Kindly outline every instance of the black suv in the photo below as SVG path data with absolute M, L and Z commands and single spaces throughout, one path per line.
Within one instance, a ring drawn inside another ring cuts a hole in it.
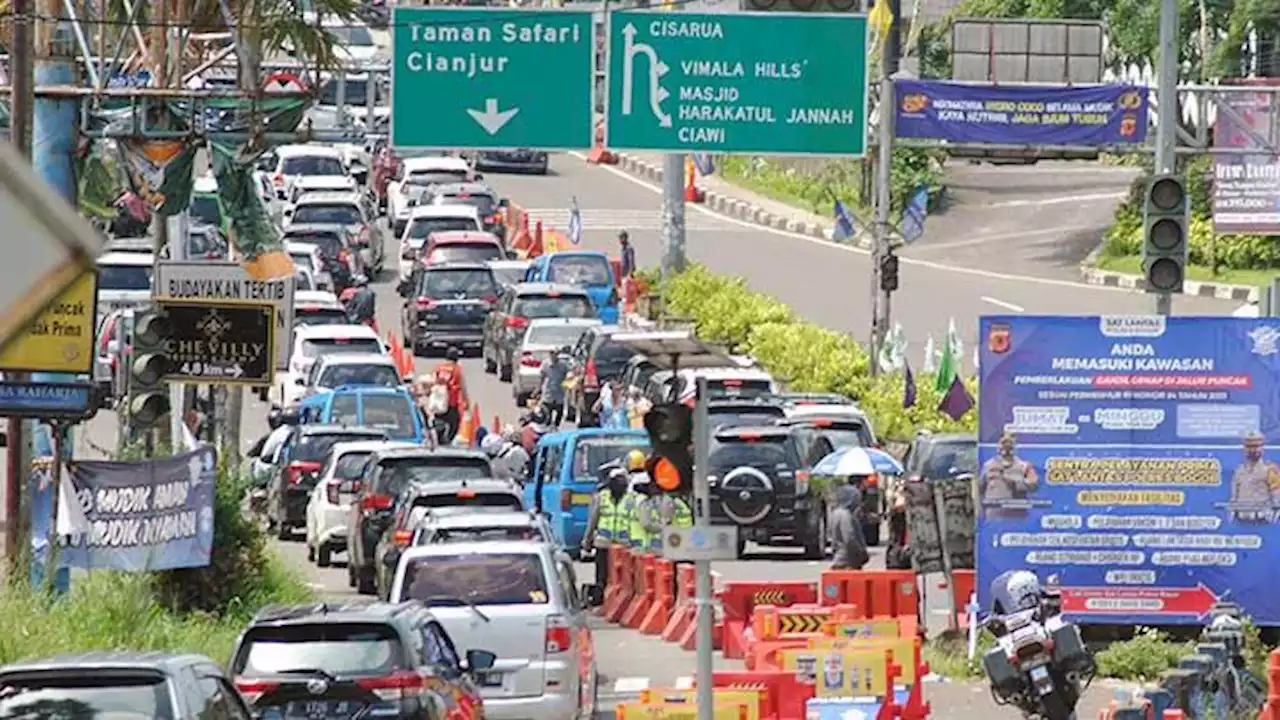
M 422 603 L 361 603 L 268 606 L 259 612 L 238 639 L 230 668 L 240 693 L 262 717 L 389 717 L 420 720 L 439 720 L 438 697 L 464 695 L 479 701 L 479 694 L 471 673 L 491 668 L 496 655 L 482 650 L 468 650 L 461 660 L 447 632 Z
M 602 390 L 610 381 L 619 380 L 629 361 L 636 353 L 632 348 L 624 343 L 613 341 L 611 337 L 623 331 L 619 326 L 595 326 L 587 329 L 572 350 L 572 376 L 578 389 L 572 396 L 571 416 L 577 420 L 579 427 L 599 427 L 600 419 L 594 408 Z
M 733 399 L 711 400 L 706 404 L 711 427 L 715 429 L 746 425 L 757 426 L 785 420 L 785 411 L 782 405 L 765 396 L 754 400 L 748 399 L 737 400 Z
M 358 589 L 361 594 L 373 594 L 376 589 L 375 553 L 379 541 L 392 523 L 396 499 L 413 481 L 485 479 L 494 477 L 489 457 L 481 451 L 449 448 L 404 447 L 382 450 L 373 454 L 366 463 L 359 497 L 351 503 L 347 525 L 348 555 L 347 573 L 349 585 Z
M 485 323 L 489 313 L 497 302 L 500 289 L 489 266 L 479 263 L 455 263 L 442 265 L 416 265 L 411 276 L 397 288 L 403 298 L 402 325 L 404 339 L 415 354 L 425 355 L 430 349 L 450 347 L 479 349 L 483 339 Z
M 714 433 L 709 453 L 708 479 L 712 492 L 712 521 L 721 524 L 733 524 L 739 527 L 738 554 L 741 558 L 747 539 L 766 545 L 785 539 L 786 544 L 803 546 L 806 559 L 822 560 L 826 547 L 826 512 L 821 494 L 811 490 L 809 468 L 832 451 L 832 443 L 814 429 L 806 426 L 789 427 L 760 425 L 723 427 Z
M 269 526 L 281 540 L 293 539 L 293 528 L 306 526 L 306 507 L 330 450 L 338 442 L 388 439 L 387 431 L 373 428 L 323 424 L 302 424 L 294 427 L 281 446 L 275 470 L 268 482 L 266 514 Z
M 63 655 L 42 659 L 26 660 L 0 668 L 0 717 L 65 717 L 86 718 L 129 715 L 153 718 L 177 718 L 214 717 L 226 720 L 249 720 L 254 716 L 236 689 L 212 660 L 202 655 L 153 652 L 114 651 Z

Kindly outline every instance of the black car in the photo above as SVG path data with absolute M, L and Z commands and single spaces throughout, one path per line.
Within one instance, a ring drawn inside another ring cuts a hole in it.
M 254 716 L 237 690 L 214 661 L 202 655 L 155 652 L 112 651 L 61 655 L 43 659 L 26 660 L 0 667 L 0 718 L 64 717 L 71 718 L 125 717 L 129 716 L 155 718 L 220 718 L 224 720 L 249 720 Z
M 354 285 L 354 277 L 362 270 L 361 258 L 355 247 L 357 238 L 343 225 L 321 224 L 292 224 L 284 232 L 284 242 L 312 243 L 318 246 L 324 265 L 324 270 L 330 273 L 336 293 Z
M 502 151 L 483 151 L 476 154 L 475 165 L 478 170 L 506 170 L 527 171 L 542 175 L 547 174 L 549 166 L 549 158 L 548 153 L 529 149 L 519 149 Z
M 369 717 L 426 720 L 440 720 L 436 697 L 454 695 L 454 689 L 474 699 L 480 696 L 472 674 L 493 667 L 495 654 L 481 650 L 468 650 L 462 660 L 447 632 L 422 603 L 378 603 L 374 602 L 269 606 L 259 611 L 237 641 L 230 668 L 238 689 L 259 717 L 312 718 L 358 718 Z
M 736 400 L 732 399 L 709 400 L 707 404 L 708 415 L 712 429 L 749 425 L 755 426 L 771 424 L 785 419 L 785 411 L 782 405 L 774 401 L 768 395 L 753 399 Z
M 373 428 L 322 424 L 304 424 L 295 426 L 282 445 L 278 457 L 278 463 L 268 485 L 266 513 L 269 527 L 282 540 L 292 539 L 294 528 L 306 527 L 306 508 L 311 493 L 318 481 L 323 464 L 334 444 L 347 441 L 388 439 L 387 431 Z
M 550 318 L 596 318 L 597 312 L 586 290 L 581 287 L 553 283 L 525 282 L 504 289 L 497 305 L 486 321 L 481 354 L 484 359 L 484 372 L 498 374 L 501 381 L 511 382 L 514 371 L 515 363 L 519 358 L 518 351 L 531 320 Z
M 348 556 L 347 572 L 349 585 L 362 594 L 374 594 L 376 590 L 376 571 L 375 558 L 377 545 L 392 523 L 395 510 L 395 501 L 409 484 L 415 481 L 476 479 L 493 478 L 489 457 L 482 452 L 468 449 L 411 447 L 381 450 L 370 457 L 364 469 L 360 495 L 350 506 L 350 516 L 347 524 Z
M 845 406 L 829 412 L 799 412 L 777 421 L 780 426 L 807 426 L 815 429 L 828 439 L 834 448 L 855 447 L 873 448 L 879 446 L 865 414 L 853 406 Z M 879 476 L 854 476 L 847 479 L 857 486 L 861 494 L 863 515 L 862 529 L 868 545 L 874 546 L 880 543 L 883 514 L 883 494 Z M 835 485 L 828 489 L 834 494 Z
M 824 556 L 826 544 L 826 512 L 822 495 L 810 488 L 809 468 L 832 450 L 830 442 L 811 428 L 761 425 L 724 427 L 714 432 L 709 453 L 708 481 L 712 492 L 712 522 L 738 525 L 738 555 L 742 555 L 747 539 L 762 544 L 785 544 L 802 546 L 807 559 L 821 560 Z
M 587 329 L 572 350 L 572 365 L 571 375 L 580 391 L 574 394 L 572 412 L 580 427 L 597 427 L 601 423 L 598 415 L 593 409 L 603 388 L 611 381 L 620 381 L 629 361 L 635 356 L 634 350 L 626 344 L 613 341 L 613 336 L 624 331 L 619 326 L 603 325 Z
M 399 289 L 404 301 L 402 315 L 403 337 L 416 354 L 425 354 L 432 349 L 450 347 L 479 349 L 482 343 L 486 318 L 498 300 L 500 289 L 489 266 L 481 263 L 456 263 L 442 265 L 416 266 L 411 276 L 400 285 Z

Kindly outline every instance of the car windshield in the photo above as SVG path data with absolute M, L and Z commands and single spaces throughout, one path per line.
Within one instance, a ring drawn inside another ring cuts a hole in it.
M 494 508 L 518 512 L 523 511 L 524 507 L 520 497 L 506 492 L 476 492 L 461 490 L 454 494 L 446 494 L 440 493 L 423 495 L 415 499 L 413 503 L 416 517 L 421 518 L 434 509 L 444 507 Z
M 26 676 L 16 675 L 0 680 L 0 719 L 9 720 L 44 718 L 84 720 L 113 717 L 117 718 L 132 717 L 168 720 L 175 718 L 171 704 L 168 685 L 164 678 L 155 674 L 102 673 L 66 672 Z
M 367 439 L 375 439 L 370 436 L 362 436 L 347 434 L 330 434 L 317 433 L 304 436 L 295 444 L 290 453 L 290 459 L 305 462 L 322 462 L 328 455 L 336 443 Z
M 407 177 L 405 182 L 411 185 L 426 186 L 452 183 L 467 179 L 468 172 L 462 169 L 452 170 L 437 169 L 412 172 Z
M 580 286 L 607 286 L 613 284 L 609 262 L 602 256 L 574 255 L 565 257 L 555 257 L 550 260 L 549 269 L 549 281 L 556 283 Z
M 530 553 L 472 554 L 436 555 L 411 559 L 405 567 L 403 583 L 405 599 L 429 601 L 431 605 L 444 606 L 467 603 L 475 605 L 544 605 L 550 601 L 540 556 Z M 452 603 L 444 598 L 453 598 Z
M 445 232 L 476 231 L 481 230 L 474 218 L 458 217 L 425 217 L 413 219 L 410 224 L 407 237 L 412 240 L 425 240 L 430 233 Z
M 418 291 L 419 297 L 446 298 L 453 298 L 460 295 L 467 298 L 478 298 L 497 295 L 497 288 L 491 273 L 485 269 L 434 269 L 423 273 Z
M 295 273 L 296 283 L 295 291 L 310 291 L 315 289 L 312 274 L 308 272 L 300 269 Z
M 874 443 L 871 433 L 863 423 L 847 421 L 826 421 L 814 423 L 822 433 L 831 441 L 833 446 L 837 448 L 853 446 L 858 447 L 871 447 Z
M 723 379 L 725 380 L 709 380 L 707 384 L 708 394 L 711 399 L 720 398 L 752 398 L 770 395 L 772 391 L 771 382 L 762 379 L 754 380 Z
M 360 47 L 368 47 L 376 45 L 374 39 L 369 29 L 361 25 L 328 26 L 325 29 L 337 45 L 348 45 Z
M 368 97 L 368 80 L 355 80 L 347 78 L 344 94 L 344 99 L 346 107 L 363 107 L 367 105 Z M 317 104 L 324 106 L 336 106 L 339 82 L 335 77 L 324 81 L 321 90 L 321 96 Z
M 483 243 L 461 243 L 438 246 L 432 249 L 427 256 L 426 260 L 428 264 L 464 263 L 482 263 L 487 261 L 501 259 L 504 255 L 502 248 L 495 243 L 481 242 Z
M 745 466 L 751 466 L 757 468 L 782 469 L 798 467 L 799 462 L 792 449 L 791 443 L 784 437 L 771 437 L 756 439 L 748 439 L 738 436 L 714 437 L 709 455 L 710 466 L 722 470 Z
M 316 384 L 320 387 L 334 388 L 346 385 L 354 385 L 388 387 L 393 388 L 400 387 L 402 380 L 399 373 L 393 366 L 381 364 L 337 364 L 324 369 Z
M 353 225 L 363 224 L 363 220 L 360 210 L 356 205 L 347 203 L 309 203 L 296 207 L 291 221 L 301 224 L 330 224 Z
M 373 395 L 365 394 L 362 398 L 363 425 L 387 431 L 390 437 L 400 439 L 417 437 L 418 429 L 414 421 L 417 409 L 409 398 L 401 395 Z
M 303 253 L 290 253 L 291 258 L 295 264 L 314 271 L 318 269 L 313 262 L 314 258 L 310 251 Z
M 314 623 L 252 628 L 247 632 L 233 662 L 233 672 L 238 676 L 254 677 L 306 670 L 319 670 L 332 676 L 388 675 L 404 667 L 404 653 L 397 632 L 390 626 L 378 623 Z
M 492 472 L 487 461 L 480 458 L 469 460 L 465 458 L 419 456 L 406 458 L 387 458 L 380 462 L 381 472 L 377 482 L 379 494 L 396 496 L 411 482 L 420 482 L 425 483 L 454 480 L 478 480 L 492 477 Z
M 709 416 L 714 427 L 722 427 L 733 424 L 742 425 L 766 425 L 771 424 L 778 419 L 784 417 L 784 413 L 781 408 L 772 409 L 767 407 L 759 408 L 714 408 L 709 411 Z
M 98 286 L 98 291 L 150 291 L 152 287 L 151 279 L 152 275 L 152 267 L 148 265 L 105 265 L 99 267 Z
M 566 346 L 575 346 L 587 329 L 585 326 L 563 325 L 553 324 L 551 325 L 538 325 L 530 327 L 525 337 L 525 341 L 527 345 Z
M 289 240 L 317 245 L 323 258 L 330 259 L 335 259 L 343 246 L 342 240 L 337 231 L 298 231 L 296 232 L 287 232 L 285 237 Z
M 222 222 L 222 215 L 216 196 L 197 194 L 192 196 L 188 209 L 192 219 L 198 224 L 220 226 Z
M 622 371 L 626 364 L 635 354 L 634 350 L 623 344 L 607 340 L 595 349 L 593 357 L 597 368 L 597 377 L 615 377 Z
M 639 449 L 647 453 L 650 446 L 646 438 L 637 436 L 593 439 L 577 442 L 574 458 L 574 477 L 593 477 L 597 475 L 601 466 L 622 459 L 632 450 Z
M 342 308 L 295 308 L 294 326 L 346 325 L 351 323 L 350 318 Z
M 493 212 L 497 204 L 496 199 L 491 195 L 480 193 L 459 193 L 455 194 L 443 194 L 436 197 L 433 204 L 440 205 L 464 205 L 476 208 L 482 215 L 487 215 Z
M 327 338 L 304 340 L 301 348 L 303 356 L 307 358 L 313 358 L 328 354 L 351 353 L 381 353 L 383 349 L 379 341 L 372 338 Z
M 283 161 L 281 172 L 286 175 L 315 176 L 346 176 L 346 169 L 338 158 L 326 156 L 299 156 L 287 158 Z
M 550 318 L 594 318 L 596 313 L 588 298 L 582 295 L 565 295 L 527 294 L 519 296 L 515 301 L 512 313 L 517 316 L 531 319 Z
M 924 461 L 924 466 L 918 474 L 925 480 L 950 478 L 962 474 L 978 474 L 977 446 L 975 442 L 967 441 L 952 441 L 950 442 L 937 442 L 932 445 Z
M 372 455 L 372 451 L 355 451 L 342 454 L 338 459 L 332 475 L 336 478 L 344 480 L 353 479 L 358 479 L 362 477 L 364 467 L 368 459 Z
M 522 266 L 515 266 L 513 267 L 494 267 L 493 271 L 496 281 L 503 286 L 516 284 L 522 281 L 526 273 L 526 267 Z

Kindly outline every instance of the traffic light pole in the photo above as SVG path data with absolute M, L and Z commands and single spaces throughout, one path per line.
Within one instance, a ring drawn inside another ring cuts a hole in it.
M 713 720 L 714 714 L 713 674 L 714 630 L 714 614 L 711 564 L 709 560 L 696 560 L 695 566 L 696 650 L 696 696 L 698 720 Z M 694 472 L 693 491 L 697 511 L 695 526 L 708 533 L 711 523 L 711 496 L 708 478 L 708 468 L 711 433 L 707 402 L 708 395 L 706 378 L 698 377 L 696 381 L 696 394 L 694 414 Z
M 872 325 L 869 368 L 872 375 L 878 374 L 879 369 L 876 360 L 881 346 L 885 341 L 891 322 L 891 293 L 883 283 L 882 266 L 884 258 L 891 254 L 891 177 L 895 108 L 894 76 L 899 70 L 901 0 L 884 0 L 889 2 L 892 24 L 881 44 L 881 78 L 877 108 L 877 126 L 875 221 L 871 262 L 872 270 Z
M 1178 25 L 1178 15 L 1179 9 L 1177 0 L 1161 0 L 1159 35 L 1160 52 L 1158 74 L 1158 85 L 1157 132 L 1154 164 L 1156 174 L 1176 174 L 1176 154 L 1178 115 L 1177 87 L 1179 58 Z M 1172 293 L 1162 292 L 1156 295 L 1156 313 L 1165 316 L 1172 315 Z

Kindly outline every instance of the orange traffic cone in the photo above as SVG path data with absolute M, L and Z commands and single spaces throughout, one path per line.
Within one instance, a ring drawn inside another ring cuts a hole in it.
M 593 146 L 587 157 L 587 162 L 593 164 L 616 164 L 618 160 L 616 155 L 608 151 L 604 146 L 604 133 L 605 127 L 603 121 L 596 125 L 593 141 Z
M 478 403 L 471 408 L 471 420 L 470 425 L 473 429 L 472 436 L 472 441 L 470 444 L 477 446 L 480 434 L 475 431 L 483 426 Z
M 474 433 L 473 415 L 464 407 L 461 413 L 459 429 L 454 440 L 454 444 L 460 446 L 467 447 L 472 444 Z
M 686 159 L 686 181 L 684 191 L 684 198 L 686 202 L 693 203 L 702 203 L 705 199 L 705 193 L 700 190 L 696 185 L 696 166 L 691 159 Z

